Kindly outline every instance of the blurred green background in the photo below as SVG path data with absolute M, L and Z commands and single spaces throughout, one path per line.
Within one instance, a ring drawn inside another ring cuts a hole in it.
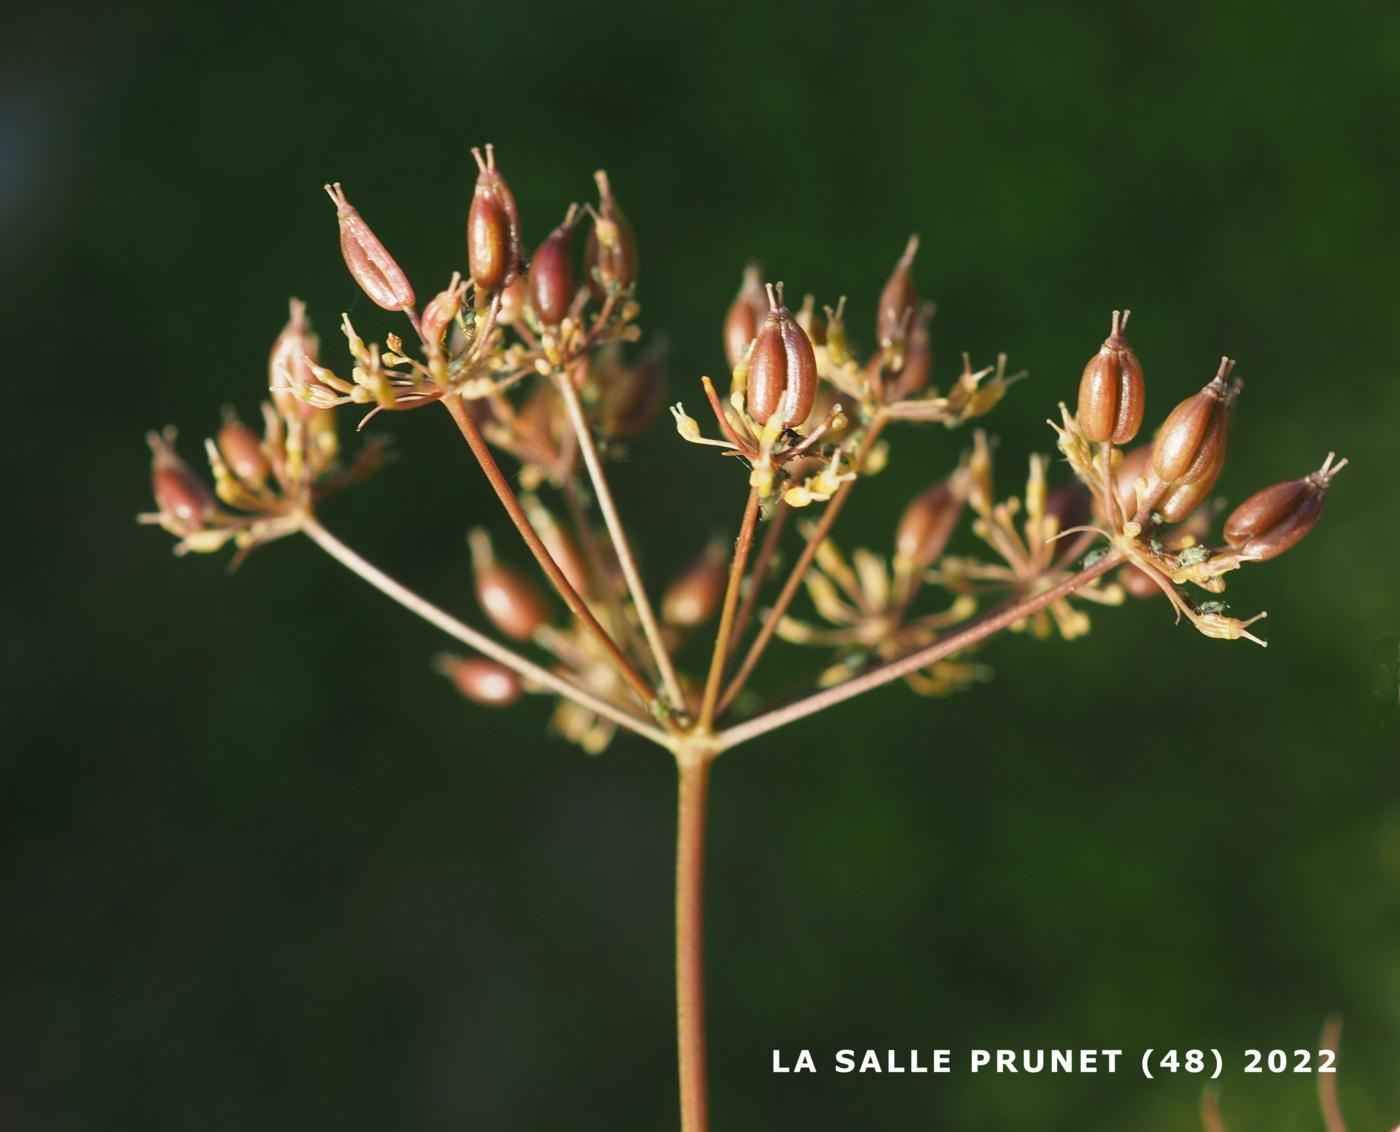
M 712 1105 L 715 1128 L 1193 1129 L 1200 1082 L 1116 1077 L 774 1077 L 770 1049 L 1071 1046 L 1268 1048 L 1309 1046 L 1329 1011 L 1345 1016 L 1341 1096 L 1355 1131 L 1400 1120 L 1400 725 L 1397 715 L 1397 347 L 1400 13 L 1392 3 L 1262 6 L 1191 1 L 1173 5 L 541 6 L 145 4 L 29 11 L 10 42 L 0 130 L 0 245 L 7 291 L 7 584 L 0 819 L 0 1126 L 30 1129 L 656 1129 L 674 1126 L 671 912 L 672 768 L 655 750 L 625 739 L 594 761 L 546 735 L 544 703 L 496 714 L 462 704 L 426 662 L 445 643 L 302 542 L 277 544 L 230 578 L 224 559 L 172 560 L 166 535 L 131 522 L 148 504 L 145 429 L 177 422 L 190 456 L 227 400 L 252 413 L 289 293 L 305 297 L 333 352 L 337 314 L 348 306 L 378 336 L 388 327 L 345 277 L 322 181 L 340 179 L 425 293 L 461 263 L 473 144 L 495 141 L 535 242 L 606 165 L 641 237 L 644 321 L 672 338 L 672 392 L 698 408 L 698 374 L 721 367 L 719 324 L 746 257 L 758 256 L 797 293 L 850 294 L 853 330 L 868 342 L 875 295 L 909 231 L 921 232 L 920 288 L 935 300 L 940 377 L 964 349 L 1031 369 L 988 423 L 1002 438 L 1001 489 L 1011 491 L 1105 330 L 1109 308 L 1130 304 L 1153 417 L 1201 384 L 1228 350 L 1248 383 L 1223 491 L 1234 498 L 1313 468 L 1330 447 L 1353 459 L 1311 540 L 1230 587 L 1237 610 L 1269 609 L 1269 650 L 1203 640 L 1154 604 L 1103 612 L 1083 642 L 996 641 L 994 684 L 944 702 L 892 688 L 724 757 L 714 776 L 709 914 Z M 402 579 L 473 617 L 461 533 L 473 521 L 502 526 L 482 481 L 440 413 L 377 420 L 402 457 L 371 484 L 328 507 L 330 526 Z M 679 441 L 663 423 L 618 471 L 619 498 L 657 588 L 716 530 L 733 529 L 744 491 L 733 467 Z M 843 542 L 882 546 L 906 498 L 951 466 L 968 435 L 909 429 L 842 520 Z M 1220 1083 L 1230 1132 L 1320 1128 L 1310 1078 L 1229 1075 Z M 778 689 L 823 660 L 785 647 L 763 674 Z

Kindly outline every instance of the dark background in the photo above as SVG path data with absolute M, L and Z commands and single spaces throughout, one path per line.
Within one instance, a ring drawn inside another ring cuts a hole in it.
M 1400 19 L 1394 5 L 1133 4 L 744 7 L 165 4 L 30 14 L 7 52 L 0 145 L 0 251 L 5 261 L 7 538 L 0 840 L 0 1126 L 30 1129 L 657 1129 L 674 1125 L 671 904 L 672 769 L 656 750 L 622 739 L 596 761 L 547 736 L 542 702 L 497 714 L 462 704 L 426 663 L 443 641 L 302 543 L 278 544 L 230 578 L 223 558 L 174 561 L 165 535 L 131 522 L 149 504 L 144 430 L 176 421 L 191 457 L 227 400 L 252 413 L 289 292 L 307 299 L 333 354 L 337 312 L 352 306 L 365 332 L 390 329 L 344 275 L 321 182 L 339 178 L 426 294 L 461 263 L 473 144 L 495 141 L 534 242 L 605 165 L 641 236 L 645 322 L 673 340 L 672 391 L 698 409 L 697 375 L 722 366 L 718 325 L 746 257 L 760 255 L 795 291 L 851 295 L 853 329 L 868 342 L 875 293 L 911 229 L 922 233 L 921 288 L 936 300 L 940 376 L 964 348 L 1032 370 L 993 417 L 1008 492 L 1118 305 L 1131 305 L 1154 418 L 1203 382 L 1228 350 L 1248 383 L 1223 491 L 1234 498 L 1313 468 L 1332 446 L 1353 459 L 1312 539 L 1231 585 L 1237 610 L 1270 609 L 1268 650 L 1201 639 L 1155 603 L 1101 612 L 1084 642 L 996 641 L 996 683 L 943 702 L 891 688 L 724 757 L 714 775 L 709 914 L 712 1104 L 716 1128 L 1194 1128 L 1200 1083 L 1189 1079 L 771 1076 L 770 1049 L 1009 1046 L 1219 1046 L 1237 1066 L 1242 1048 L 1309 1046 L 1329 1011 L 1346 1017 L 1341 1097 L 1356 1130 L 1400 1120 L 1400 796 L 1397 792 L 1397 377 Z M 471 616 L 462 530 L 501 519 L 441 413 L 382 420 L 403 457 L 371 484 L 327 509 L 330 526 L 402 579 Z M 682 443 L 662 424 L 618 471 L 619 498 L 657 588 L 714 531 L 736 523 L 744 489 L 730 465 Z M 950 467 L 968 436 L 909 429 L 842 519 L 843 542 L 883 546 L 905 498 Z M 1230 1130 L 1320 1127 L 1309 1078 L 1229 1076 L 1221 1084 Z M 784 646 L 764 678 L 781 687 L 821 659 Z

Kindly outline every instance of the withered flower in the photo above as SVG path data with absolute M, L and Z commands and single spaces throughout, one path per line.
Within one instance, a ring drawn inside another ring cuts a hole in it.
M 764 426 L 776 412 L 779 426 L 790 427 L 802 424 L 810 414 L 818 383 L 816 363 L 811 342 L 783 303 L 782 282 L 766 288 L 770 309 L 763 326 L 755 339 L 749 359 L 747 386 L 747 403 L 750 414 L 757 423 Z
M 1331 481 L 1349 462 L 1345 459 L 1334 463 L 1335 453 L 1329 452 L 1325 461 L 1318 470 L 1300 479 L 1271 485 L 1254 494 L 1238 506 L 1225 523 L 1225 540 L 1248 560 L 1261 561 L 1274 558 L 1291 548 L 1309 532 L 1319 519 Z
M 1085 437 L 1095 443 L 1127 444 L 1136 436 L 1143 419 L 1145 404 L 1145 384 L 1141 366 L 1124 333 L 1131 311 L 1113 311 L 1111 331 L 1098 352 L 1085 366 L 1079 387 L 1077 421 Z
M 479 170 L 467 221 L 468 265 L 472 280 L 480 289 L 490 292 L 500 291 L 514 280 L 518 271 L 522 252 L 519 220 L 515 198 L 506 181 L 496 168 L 493 145 L 487 144 L 484 158 L 480 149 L 473 148 L 471 152 Z
M 325 184 L 324 189 L 336 205 L 341 247 L 345 262 L 352 276 L 370 299 L 383 309 L 393 311 L 413 311 L 415 304 L 414 291 L 399 265 L 345 196 L 341 183 Z

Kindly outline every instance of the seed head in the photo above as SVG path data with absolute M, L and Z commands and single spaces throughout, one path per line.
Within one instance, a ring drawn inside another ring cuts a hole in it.
M 557 327 L 567 315 L 577 290 L 575 283 L 572 262 L 572 238 L 577 212 L 577 206 L 571 206 L 563 222 L 546 238 L 536 251 L 529 267 L 529 283 L 532 307 L 541 324 L 547 327 Z
M 1155 438 L 1153 452 L 1153 468 L 1160 479 L 1167 484 L 1192 484 L 1208 478 L 1212 484 L 1224 465 L 1229 443 L 1229 410 L 1239 389 L 1230 387 L 1228 379 L 1235 365 L 1232 359 L 1222 358 L 1217 375 L 1196 394 L 1179 403 L 1168 416 Z
M 767 301 L 757 265 L 751 263 L 745 267 L 740 289 L 728 308 L 724 323 L 724 343 L 727 360 L 731 370 L 738 368 L 743 361 L 748 350 L 758 333 L 760 325 L 767 312 Z
M 750 415 L 761 425 L 777 414 L 778 423 L 785 428 L 800 425 L 810 414 L 818 383 L 815 355 L 810 340 L 783 304 L 782 283 L 778 283 L 776 289 L 770 284 L 767 289 L 770 309 L 763 326 L 754 341 L 748 364 L 747 402 Z
M 224 461 L 236 476 L 245 484 L 254 488 L 262 487 L 272 469 L 257 434 L 239 419 L 231 409 L 226 409 L 223 423 L 217 435 L 217 447 Z
M 1085 437 L 1095 443 L 1125 444 L 1131 441 L 1141 426 L 1145 404 L 1145 386 L 1141 366 L 1124 333 L 1131 311 L 1113 311 L 1111 331 L 1098 352 L 1085 366 L 1079 387 L 1077 421 Z
M 912 266 L 919 244 L 918 235 L 911 235 L 905 249 L 882 290 L 877 310 L 876 329 L 877 340 L 884 346 L 903 342 L 914 319 L 919 302 L 912 274 Z
M 585 261 L 590 292 L 595 302 L 601 304 L 610 292 L 629 287 L 635 283 L 638 269 L 638 257 L 635 233 L 631 225 L 616 204 L 606 171 L 600 170 L 594 174 L 599 193 L 599 205 L 594 214 L 594 224 L 588 234 L 585 246 Z
M 509 285 L 517 275 L 521 257 L 521 236 L 516 201 L 506 181 L 496 168 L 493 145 L 487 144 L 484 156 L 479 148 L 471 151 L 479 169 L 467 222 L 468 266 L 473 282 L 484 291 L 496 292 Z
M 719 539 L 710 542 L 699 557 L 672 583 L 663 596 L 662 615 L 666 623 L 683 628 L 690 628 L 701 624 L 714 614 L 723 596 L 727 579 L 726 560 L 726 545 Z
M 549 607 L 543 595 L 527 578 L 496 561 L 489 536 L 484 529 L 476 528 L 467 535 L 472 555 L 476 597 L 484 612 L 502 632 L 517 640 L 529 640 L 549 619 Z
M 339 182 L 323 186 L 336 206 L 342 254 L 352 276 L 370 299 L 383 309 L 412 311 L 415 304 L 414 292 L 401 268 L 346 197 Z
M 959 518 L 965 497 L 962 484 L 965 477 L 955 473 L 953 477 L 938 482 L 917 496 L 907 507 L 897 528 L 895 540 L 895 564 L 900 571 L 912 572 L 928 568 L 942 555 Z
M 522 682 L 518 674 L 494 661 L 480 657 L 467 658 L 445 655 L 436 658 L 435 667 L 452 681 L 462 695 L 473 702 L 486 706 L 507 706 L 519 699 L 523 691 Z
M 1270 560 L 1291 548 L 1311 530 L 1320 516 L 1331 481 L 1349 462 L 1344 459 L 1334 464 L 1335 454 L 1330 452 L 1318 470 L 1303 478 L 1266 487 L 1241 503 L 1230 516 L 1225 525 L 1225 540 L 1249 559 Z

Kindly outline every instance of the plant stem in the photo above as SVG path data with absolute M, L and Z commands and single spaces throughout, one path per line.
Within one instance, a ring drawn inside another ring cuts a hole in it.
M 986 638 L 1041 609 L 1107 572 L 1122 561 L 1122 554 L 1112 550 L 1104 558 L 1055 586 L 1021 602 L 1013 604 L 951 636 L 833 687 L 771 711 L 721 732 L 716 738 L 720 748 L 724 750 L 893 681 L 979 643 Z
M 752 573 L 732 629 L 729 650 L 732 654 L 748 625 L 757 606 L 764 580 L 775 555 L 792 508 L 780 502 L 768 525 L 765 535 L 755 559 Z
M 299 526 L 321 549 L 381 592 L 460 642 L 518 673 L 524 678 L 615 722 L 620 726 L 664 747 L 670 747 L 669 737 L 661 729 L 519 655 L 455 618 L 383 572 L 334 536 L 313 517 L 305 515 Z
M 724 710 L 741 691 L 773 636 L 779 623 L 795 596 L 814 558 L 819 546 L 831 529 L 856 481 L 846 481 L 826 505 L 821 518 L 796 562 L 783 588 L 720 701 L 719 710 Z M 858 470 L 888 422 L 885 413 L 879 410 L 872 421 L 852 463 Z
M 681 1122 L 681 1132 L 705 1132 L 708 1126 L 703 954 L 703 892 L 705 827 L 710 759 L 703 754 L 693 755 L 681 754 L 677 760 L 679 774 L 676 867 L 676 1003 Z
M 459 396 L 449 394 L 443 401 L 503 506 L 539 565 L 572 613 L 595 636 L 623 677 L 649 711 L 656 699 L 656 694 L 574 589 L 536 532 Z
M 716 707 L 738 601 L 740 587 L 752 544 L 754 531 L 759 512 L 759 494 L 757 488 L 751 488 L 748 497 L 732 561 L 711 663 L 704 691 L 698 726 L 702 734 L 710 731 L 714 722 Z
M 634 605 L 672 707 L 678 710 L 684 705 L 684 699 L 676 673 L 663 639 L 613 499 L 577 390 L 568 374 L 562 371 L 556 375 L 556 384 L 562 396 L 602 513 Z

